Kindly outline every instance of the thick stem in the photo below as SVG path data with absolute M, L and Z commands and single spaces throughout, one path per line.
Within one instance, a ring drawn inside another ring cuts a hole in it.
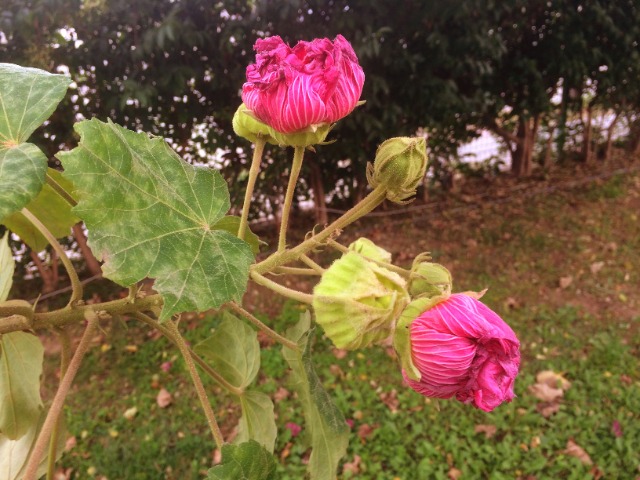
M 289 267 L 281 266 L 276 268 L 272 273 L 277 274 L 303 275 L 314 276 L 319 276 L 323 274 L 311 268 L 307 268 Z
M 46 329 L 52 327 L 60 327 L 84 320 L 85 312 L 89 310 L 104 311 L 111 315 L 132 313 L 138 311 L 146 311 L 161 306 L 163 302 L 160 294 L 156 294 L 146 297 L 137 299 L 133 303 L 127 298 L 90 305 L 81 305 L 74 308 L 66 307 L 55 311 L 38 313 L 33 314 L 31 309 L 23 313 L 12 311 L 7 315 L 24 315 L 30 311 L 29 319 L 31 323 L 28 328 L 35 330 Z M 9 333 L 13 331 L 22 330 L 25 328 L 19 318 L 10 317 L 8 318 L 0 318 L 0 334 Z M 0 316 L 7 310 L 12 307 L 0 307 Z M 26 307 L 14 307 L 16 309 Z
M 65 400 L 68 393 L 81 364 L 83 358 L 89 347 L 94 334 L 98 326 L 98 317 L 92 309 L 85 312 L 88 324 L 64 376 L 61 381 L 50 408 L 36 441 L 26 467 L 23 480 L 36 480 L 36 473 L 49 440 L 55 423 L 59 417 L 64 405 Z
M 55 420 L 52 430 L 47 458 L 47 463 L 48 463 L 46 480 L 54 480 L 56 456 L 57 456 L 57 446 L 60 433 L 59 429 L 61 424 L 62 410 L 59 415 Z M 60 372 L 61 378 L 64 378 L 70 361 L 71 353 L 71 340 L 68 331 L 64 329 L 59 331 L 59 335 L 61 344 L 61 351 Z
M 258 135 L 254 147 L 252 162 L 250 168 L 247 186 L 246 188 L 238 234 L 238 238 L 244 240 L 246 232 L 249 212 L 255 185 L 260 169 L 264 147 L 265 147 L 266 140 L 260 135 Z
M 325 271 L 325 269 L 318 264 L 305 254 L 301 254 L 303 255 L 300 255 L 300 260 L 308 266 L 319 273 L 321 276 Z
M 166 329 L 174 335 L 176 345 L 180 351 L 186 364 L 196 391 L 200 401 L 212 434 L 218 448 L 222 448 L 224 442 L 224 438 L 216 420 L 215 415 L 201 379 L 191 356 L 190 351 L 184 339 L 180 333 L 175 322 L 171 320 L 166 323 Z
M 215 381 L 233 395 L 239 396 L 243 394 L 243 390 L 234 386 L 228 382 L 199 356 L 189 348 L 190 355 L 197 364 Z M 166 327 L 147 315 L 139 312 L 136 312 L 131 315 L 137 319 L 161 332 L 166 338 L 177 346 L 176 340 L 172 332 L 167 329 Z
M 40 232 L 49 242 L 55 251 L 56 251 L 66 270 L 72 285 L 72 293 L 69 301 L 68 306 L 72 306 L 82 299 L 83 292 L 83 288 L 74 267 L 66 253 L 55 237 L 38 218 L 30 212 L 27 208 L 23 208 L 22 213 Z
M 268 336 L 277 342 L 295 351 L 299 350 L 299 346 L 295 343 L 282 336 L 270 328 L 249 312 L 239 305 L 233 302 L 230 302 L 225 305 L 257 327 Z
M 261 262 L 252 266 L 251 271 L 260 274 L 268 272 L 279 266 L 284 265 L 294 260 L 298 259 L 300 255 L 305 254 L 324 242 L 332 235 L 370 212 L 383 202 L 386 196 L 386 188 L 382 186 L 378 186 L 361 201 L 327 227 L 320 232 L 312 236 L 292 249 L 281 252 L 277 252 Z
M 285 297 L 301 302 L 301 303 L 312 304 L 313 299 L 313 295 L 304 293 L 296 290 L 291 289 L 269 279 L 256 272 L 251 272 L 250 274 L 253 281 Z
M 286 235 L 288 227 L 288 222 L 296 185 L 302 165 L 304 154 L 304 147 L 295 147 L 294 152 L 293 162 L 283 206 L 278 245 L 278 252 L 283 252 L 286 248 Z

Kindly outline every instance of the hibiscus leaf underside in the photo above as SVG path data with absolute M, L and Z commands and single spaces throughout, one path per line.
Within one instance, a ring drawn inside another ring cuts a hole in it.
M 246 287 L 249 267 L 254 258 L 249 245 L 228 232 L 214 227 L 230 208 L 227 184 L 218 172 L 208 168 L 191 166 L 179 158 L 161 138 L 151 138 L 143 133 L 135 133 L 110 122 L 106 123 L 94 119 L 76 124 L 75 128 L 82 138 L 79 146 L 70 152 L 59 154 L 67 178 L 76 186 L 79 202 L 73 211 L 86 222 L 89 233 L 88 243 L 95 255 L 104 262 L 103 271 L 105 276 L 126 287 L 146 278 L 155 278 L 155 289 L 162 295 L 164 302 L 161 320 L 179 312 L 205 310 L 219 307 L 227 301 L 240 299 Z

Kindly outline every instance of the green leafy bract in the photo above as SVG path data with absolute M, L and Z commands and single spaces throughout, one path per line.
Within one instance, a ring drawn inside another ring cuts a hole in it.
M 337 478 L 337 469 L 340 459 L 345 455 L 348 444 L 349 430 L 343 415 L 337 408 L 322 385 L 311 362 L 311 341 L 315 329 L 310 329 L 310 313 L 301 316 L 299 323 L 287 331 L 287 338 L 298 343 L 302 353 L 293 351 L 283 346 L 283 355 L 292 370 L 292 383 L 303 405 L 305 424 L 310 433 L 312 450 L 308 468 L 312 480 L 332 480 Z
M 56 238 L 68 237 L 71 227 L 80 220 L 72 211 L 72 205 L 55 188 L 46 183 L 36 198 L 25 207 L 41 221 Z M 35 251 L 42 251 L 49 243 L 39 230 L 19 211 L 7 217 L 3 223 L 21 238 L 23 242 Z M 46 174 L 70 195 L 73 190 L 73 185 L 63 177 L 59 171 L 49 168 Z
M 225 230 L 234 235 L 237 235 L 240 225 L 241 217 L 233 216 L 226 216 L 214 225 L 215 229 Z M 265 243 L 260 241 L 259 237 L 249 229 L 247 228 L 245 235 L 245 240 L 250 246 L 254 255 L 260 252 L 260 245 Z
M 270 452 L 273 452 L 277 435 L 277 428 L 274 415 L 274 406 L 270 397 L 263 393 L 251 390 L 249 390 L 240 395 L 240 402 L 242 410 L 242 416 L 239 423 L 239 432 L 235 442 L 240 443 L 250 440 L 255 440 Z
M 44 348 L 38 338 L 31 334 L 19 331 L 0 335 L 0 433 L 12 440 L 18 439 L 27 433 L 38 421 L 43 406 L 40 394 L 40 384 L 39 380 L 42 372 Z
M 49 117 L 65 94 L 70 82 L 70 78 L 60 75 L 54 75 L 38 69 L 26 68 L 11 64 L 0 63 L 0 222 L 9 215 L 21 209 L 37 196 L 44 184 L 47 166 L 47 158 L 41 150 L 33 144 L 25 143 L 36 128 Z
M 258 372 L 260 364 L 260 348 L 256 332 L 250 327 L 226 311 L 222 321 L 211 336 L 195 346 L 194 351 L 208 361 L 218 373 L 234 386 L 240 389 L 245 389 L 254 379 Z
M 238 445 L 231 445 L 227 444 L 222 447 L 222 460 L 221 464 L 209 470 L 207 480 L 275 480 L 276 463 L 273 455 L 267 451 L 256 441 L 251 440 Z
M 76 124 L 75 128 L 81 137 L 80 145 L 70 152 L 58 155 L 65 169 L 64 175 L 76 186 L 79 202 L 73 211 L 84 220 L 89 230 L 89 245 L 98 258 L 104 260 L 103 271 L 105 276 L 124 286 L 128 286 L 148 277 L 157 279 L 154 288 L 163 296 L 164 304 L 160 319 L 164 320 L 173 314 L 188 311 L 199 311 L 219 307 L 227 301 L 240 299 L 246 288 L 249 267 L 254 259 L 249 245 L 223 229 L 216 229 L 215 225 L 223 218 L 230 205 L 226 182 L 218 172 L 208 168 L 192 166 L 181 160 L 161 138 L 151 138 L 146 134 L 133 132 L 110 122 L 104 123 L 94 119 Z

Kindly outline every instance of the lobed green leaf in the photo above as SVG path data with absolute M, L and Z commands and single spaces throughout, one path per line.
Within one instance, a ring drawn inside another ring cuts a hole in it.
M 43 406 L 40 394 L 40 377 L 42 373 L 44 349 L 39 339 L 34 335 L 23 332 L 13 332 L 6 334 L 0 335 L 0 433 L 12 440 L 16 440 L 26 434 L 38 421 Z
M 255 440 L 271 453 L 273 452 L 277 435 L 277 427 L 275 422 L 274 409 L 273 403 L 269 396 L 257 391 L 249 390 L 239 397 L 242 410 L 242 415 L 239 424 L 239 432 L 234 443 L 241 443 L 251 440 Z
M 349 438 L 349 429 L 342 414 L 335 405 L 323 386 L 315 371 L 311 361 L 311 345 L 314 329 L 310 329 L 311 317 L 308 311 L 301 318 L 298 324 L 287 331 L 287 338 L 298 343 L 302 353 L 293 351 L 283 346 L 283 355 L 292 370 L 291 377 L 293 387 L 296 391 L 302 403 L 305 419 L 305 425 L 309 430 L 311 441 L 312 451 L 309 461 L 308 470 L 312 480 L 332 480 L 337 479 L 337 468 L 341 458 L 345 455 Z
M 222 321 L 211 336 L 195 346 L 194 351 L 210 363 L 215 370 L 234 386 L 241 389 L 246 388 L 255 378 L 258 372 L 260 364 L 260 348 L 256 331 L 228 312 L 224 312 Z
M 60 75 L 54 75 L 44 71 L 10 64 L 0 63 L 0 222 L 9 215 L 21 209 L 37 196 L 44 184 L 47 165 L 47 158 L 39 148 L 32 144 L 25 143 L 34 131 L 39 126 L 50 116 L 64 96 L 70 82 L 70 78 Z
M 222 447 L 222 460 L 221 464 L 209 470 L 207 480 L 275 480 L 275 475 L 276 465 L 275 458 L 256 441 L 250 440 L 249 441 L 238 445 L 231 445 L 227 444 Z
M 73 211 L 84 220 L 89 232 L 89 245 L 97 258 L 104 261 L 103 274 L 122 286 L 128 286 L 148 277 L 156 279 L 154 288 L 163 296 L 164 304 L 160 317 L 163 321 L 174 314 L 186 311 L 201 311 L 219 307 L 226 302 L 240 299 L 246 288 L 249 267 L 254 258 L 249 245 L 228 232 L 214 227 L 224 216 L 230 205 L 227 185 L 220 173 L 209 168 L 192 166 L 180 159 L 161 138 L 151 138 L 146 134 L 133 132 L 110 122 L 104 123 L 95 119 L 76 124 L 75 128 L 82 139 L 74 150 L 58 155 L 65 169 L 64 175 L 76 186 L 79 202 Z

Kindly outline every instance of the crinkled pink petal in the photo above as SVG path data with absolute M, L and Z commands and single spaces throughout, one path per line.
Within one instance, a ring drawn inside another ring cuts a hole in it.
M 440 398 L 449 398 L 454 395 L 459 400 L 489 412 L 505 401 L 511 401 L 514 397 L 513 385 L 520 365 L 519 342 L 512 329 L 494 312 L 477 300 L 464 294 L 455 294 L 419 316 L 411 323 L 411 338 L 413 362 L 422 375 L 419 383 L 405 377 L 410 387 L 424 395 Z
M 293 49 L 283 42 L 281 38 L 276 36 L 257 40 L 254 47 L 257 54 L 255 64 L 249 65 L 246 70 L 247 82 L 243 85 L 242 98 L 247 107 L 261 120 L 282 133 L 291 133 L 303 130 L 314 124 L 332 123 L 349 114 L 355 107 L 361 95 L 364 82 L 364 74 L 351 45 L 339 34 L 333 42 L 326 38 L 314 40 L 310 42 L 300 41 Z

